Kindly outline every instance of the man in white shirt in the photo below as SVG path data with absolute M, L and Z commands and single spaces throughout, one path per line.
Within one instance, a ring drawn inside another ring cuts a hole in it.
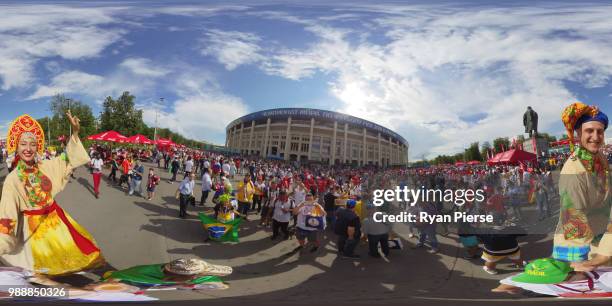
M 191 156 L 190 155 L 187 159 L 187 160 L 184 165 L 185 165 L 185 174 L 184 178 L 186 178 L 192 173 L 193 167 L 194 165 L 193 160 Z
M 222 166 L 222 170 L 225 176 L 229 176 L 230 174 L 230 164 L 226 161 L 225 160 Z
M 208 173 L 208 169 L 204 169 L 203 172 L 204 170 L 202 177 L 202 194 L 200 204 L 200 206 L 204 206 L 208 197 L 210 190 L 211 192 L 212 186 L 212 180 L 210 174 Z
M 190 174 L 189 178 L 185 178 L 181 183 L 177 191 L 179 195 L 180 206 L 179 217 L 186 218 L 187 214 L 187 206 L 189 202 L 193 196 L 195 184 L 195 174 Z

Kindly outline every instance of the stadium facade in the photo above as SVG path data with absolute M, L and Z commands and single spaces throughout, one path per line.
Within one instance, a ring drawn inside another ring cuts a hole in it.
M 226 128 L 226 147 L 247 155 L 256 155 L 266 158 L 305 162 L 317 162 L 331 165 L 340 164 L 390 166 L 407 165 L 409 144 L 403 137 L 385 127 L 357 117 L 331 111 L 305 108 L 281 108 L 261 111 L 249 114 L 232 121 Z

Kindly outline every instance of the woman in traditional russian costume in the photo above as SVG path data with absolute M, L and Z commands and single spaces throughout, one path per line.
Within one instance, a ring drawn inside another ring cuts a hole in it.
M 560 203 L 560 216 L 554 238 L 553 258 L 563 261 L 577 263 L 586 261 L 597 254 L 604 255 L 612 255 L 612 242 L 610 235 L 610 230 L 612 198 L 610 191 L 610 176 L 608 163 L 601 151 L 604 145 L 604 133 L 608 126 L 608 117 L 596 107 L 577 102 L 567 107 L 561 116 L 569 137 L 571 154 L 562 168 L 559 181 Z M 574 132 L 579 139 L 579 145 L 574 147 Z
M 36 273 L 50 276 L 63 275 L 96 267 L 104 262 L 99 249 L 91 235 L 71 218 L 54 200 L 56 196 L 65 186 L 72 170 L 88 162 L 89 158 L 78 136 L 80 125 L 79 118 L 73 117 L 69 111 L 67 115 L 72 126 L 73 133 L 67 144 L 65 153 L 51 160 L 42 160 L 39 156 L 43 153 L 45 140 L 44 133 L 39 123 L 26 114 L 18 118 L 10 126 L 7 139 L 7 147 L 9 154 L 15 153 L 14 168 L 6 177 L 2 191 L 2 197 L 0 201 L 0 260 L 4 265 L 20 267 Z

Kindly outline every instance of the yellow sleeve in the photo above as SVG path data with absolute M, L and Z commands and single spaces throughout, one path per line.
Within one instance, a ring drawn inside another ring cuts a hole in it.
M 89 157 L 78 136 L 75 133 L 70 139 L 66 147 L 66 151 L 61 155 L 50 160 L 43 161 L 40 166 L 41 171 L 51 180 L 53 186 L 52 193 L 53 198 L 54 196 L 63 189 L 68 180 L 68 177 L 71 171 L 76 168 L 89 162 Z
M 2 197 L 0 200 L 0 255 L 11 253 L 16 247 L 18 242 L 17 238 L 19 226 L 20 202 L 20 198 L 17 187 L 15 185 L 16 176 L 8 175 L 5 181 L 2 190 Z

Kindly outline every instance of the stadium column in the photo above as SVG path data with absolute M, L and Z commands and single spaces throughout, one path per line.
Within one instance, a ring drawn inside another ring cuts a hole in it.
M 269 144 L 269 131 L 271 122 L 271 118 L 267 118 L 266 128 L 263 143 L 263 147 L 260 156 L 264 158 L 267 156 L 267 152 Z
M 226 148 L 229 147 L 229 142 L 232 136 L 231 129 L 227 130 L 225 130 L 225 146 Z
M 287 129 L 285 142 L 284 151 L 284 160 L 289 160 L 289 151 L 291 140 L 291 131 L 290 133 L 291 127 L 291 117 L 288 117 L 287 125 Z
M 313 132 L 315 120 L 314 118 L 311 118 L 310 131 L 309 141 L 308 154 L 308 159 L 309 161 L 312 160 L 311 156 L 312 148 L 313 136 Z
M 242 142 L 242 138 L 244 131 L 244 124 L 242 121 L 238 141 L 238 146 L 237 146 L 241 153 L 244 153 L 242 152 L 243 146 L 242 148 L 243 143 Z
M 381 142 L 381 136 L 380 131 L 377 136 L 378 146 L 378 165 L 382 167 L 382 159 Z
M 253 149 L 253 146 L 252 148 L 254 133 L 255 122 L 254 119 L 251 123 L 250 136 L 249 135 L 248 150 L 248 154 L 252 154 L 250 153 Z
M 344 128 L 344 142 L 343 159 L 343 163 L 347 163 L 347 152 L 348 134 L 348 123 L 345 123 Z
M 336 155 L 337 147 L 337 143 L 336 145 L 337 139 L 337 121 L 334 121 L 334 124 L 332 141 L 330 149 L 331 156 L 329 164 L 331 165 L 335 164 Z
M 363 129 L 363 139 L 362 160 L 361 158 L 362 165 L 368 164 L 367 163 L 367 132 L 365 126 Z

